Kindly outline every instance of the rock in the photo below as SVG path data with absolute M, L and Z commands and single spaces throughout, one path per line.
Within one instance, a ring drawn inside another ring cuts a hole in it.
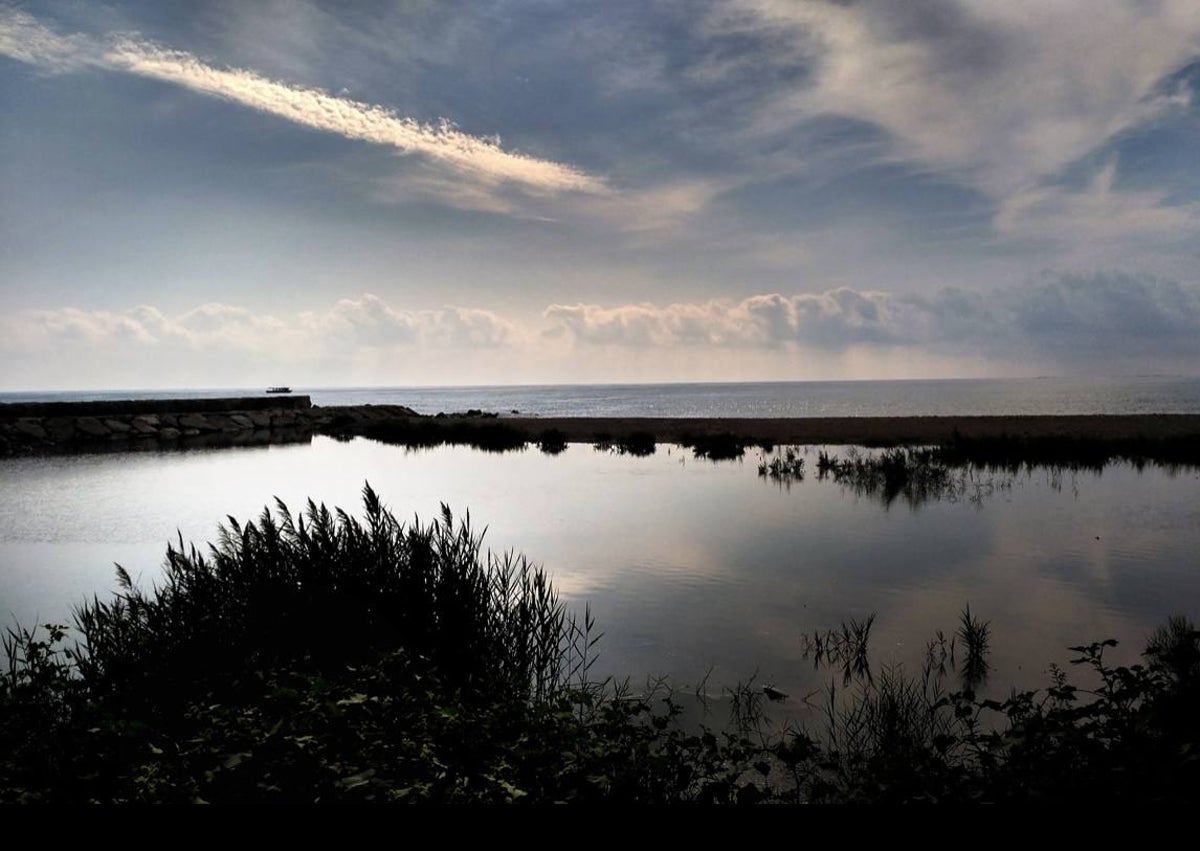
M 130 432 L 133 428 L 129 425 L 116 419 L 108 419 L 103 422 L 113 433 L 124 434 Z
M 178 429 L 167 426 L 159 429 L 158 434 L 160 440 L 167 441 L 177 440 L 180 436 L 180 432 Z
M 178 425 L 182 428 L 185 435 L 190 431 L 194 431 L 198 433 L 201 431 L 212 431 L 219 430 L 219 426 L 214 426 L 205 415 L 193 413 L 180 416 L 178 419 Z
M 106 437 L 110 432 L 109 428 L 97 419 L 90 417 L 80 417 L 75 422 L 75 426 L 78 431 L 89 437 Z
M 156 425 L 148 422 L 143 417 L 137 417 L 132 422 L 132 427 L 135 432 L 142 435 L 152 435 L 158 432 Z
M 156 428 L 160 426 L 160 419 L 157 415 L 151 414 L 144 414 L 134 417 L 132 424 L 136 429 L 138 421 Z
M 60 443 L 69 441 L 75 435 L 76 427 L 74 418 L 68 417 L 52 417 L 44 420 L 43 425 L 52 440 Z
M 763 692 L 770 701 L 782 701 L 787 699 L 788 695 L 785 693 L 769 685 L 763 685 Z
M 241 430 L 229 416 L 222 414 L 211 414 L 207 416 L 207 420 L 212 430 L 232 433 Z
M 170 414 L 161 414 L 159 418 L 161 425 L 172 428 L 178 428 L 178 419 L 176 415 Z
M 253 424 L 256 428 L 269 428 L 271 424 L 271 417 L 269 412 L 263 411 L 253 411 L 245 415 Z
M 253 429 L 255 424 L 248 416 L 241 414 L 232 414 L 229 418 L 233 423 L 243 429 Z
M 17 432 L 28 437 L 32 437 L 39 441 L 47 439 L 47 433 L 40 423 L 35 420 L 19 420 L 14 427 Z
M 182 436 L 187 437 L 194 437 L 200 435 L 200 430 L 195 428 L 186 428 L 181 431 Z

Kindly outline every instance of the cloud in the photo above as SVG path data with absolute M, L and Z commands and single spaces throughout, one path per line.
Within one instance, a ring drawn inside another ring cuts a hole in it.
M 73 347 L 82 350 L 126 349 L 143 353 L 168 350 L 202 353 L 216 351 L 267 354 L 282 360 L 301 361 L 341 355 L 359 349 L 493 348 L 517 343 L 520 333 L 512 323 L 486 310 L 456 307 L 418 311 L 397 310 L 370 293 L 355 299 L 342 299 L 324 312 L 302 312 L 289 317 L 261 314 L 240 306 L 212 302 L 173 316 L 145 305 L 124 311 L 87 311 L 74 308 L 23 311 L 0 318 L 1 350 L 49 352 Z
M 603 181 L 571 166 L 502 149 L 499 140 L 467 135 L 445 120 L 433 125 L 400 115 L 387 108 L 263 77 L 247 69 L 218 69 L 183 51 L 171 50 L 131 36 L 113 36 L 99 42 L 82 35 L 60 36 L 26 13 L 0 9 L 0 54 L 50 71 L 61 72 L 96 67 L 159 80 L 284 119 L 295 124 L 392 149 L 403 155 L 414 155 L 489 186 L 512 185 L 537 195 L 570 192 L 601 193 L 606 191 Z
M 1121 190 L 1114 189 L 1117 173 L 1116 157 L 1109 159 L 1085 187 L 1075 188 L 1058 185 L 1031 188 L 1014 193 L 1000 203 L 995 219 L 996 229 L 1004 236 L 1035 240 L 1058 239 L 1091 250 L 1125 250 L 1127 240 L 1135 240 L 1144 245 L 1148 242 L 1193 237 L 1200 233 L 1200 203 L 1170 204 L 1167 190 Z
M 777 347 L 792 344 L 837 349 L 863 344 L 890 345 L 916 342 L 932 308 L 919 301 L 880 292 L 858 291 L 844 287 L 822 293 L 787 296 L 776 294 L 757 295 L 738 301 L 717 299 L 702 303 L 675 303 L 660 307 L 648 303 L 607 308 L 588 304 L 549 306 L 544 315 L 558 330 L 583 344 L 646 346 L 691 345 L 734 348 Z
M 1163 351 L 1200 351 L 1200 287 L 1164 279 L 1113 272 L 1048 274 L 1028 284 L 980 293 L 950 287 L 928 296 L 838 287 L 818 294 L 761 294 L 738 300 L 604 306 L 592 304 L 551 304 L 538 317 L 510 318 L 484 309 L 455 306 L 432 310 L 401 310 L 373 293 L 339 300 L 326 310 L 275 316 L 234 305 L 211 302 L 172 316 L 147 305 L 123 311 L 87 311 L 75 308 L 21 311 L 0 317 L 0 346 L 11 351 L 76 346 L 82 349 L 124 346 L 143 351 L 167 347 L 285 353 L 295 359 L 318 358 L 355 349 L 493 349 L 535 347 L 556 339 L 584 346 L 613 346 L 637 348 L 772 349 L 794 346 L 835 351 L 856 347 L 910 347 L 949 346 L 965 350 L 1019 345 L 1063 352 L 1119 349 L 1127 341 L 1160 345 Z
M 1200 288 L 1166 280 L 1111 272 L 1055 275 L 1027 285 L 980 294 L 952 288 L 927 296 L 856 290 L 844 287 L 818 294 L 754 296 L 740 301 L 716 300 L 701 303 L 637 304 L 609 307 L 585 304 L 549 306 L 544 314 L 554 333 L 583 346 L 676 347 L 739 349 L 798 347 L 835 353 L 860 348 L 924 350 L 988 356 L 1000 361 L 1019 362 L 1045 356 L 1067 365 L 1111 363 L 1131 355 L 1200 356 Z
M 982 293 L 947 288 L 929 296 L 843 288 L 810 294 L 762 294 L 743 299 L 669 303 L 549 305 L 540 316 L 503 316 L 480 308 L 450 307 L 434 310 L 402 310 L 371 293 L 340 300 L 323 310 L 276 315 L 214 302 L 172 315 L 149 305 L 122 311 L 30 310 L 0 316 L 0 356 L 9 367 L 7 381 L 36 373 L 43 383 L 69 386 L 85 374 L 110 383 L 114 373 L 154 385 L 180 386 L 184 376 L 201 386 L 254 376 L 267 381 L 283 372 L 335 383 L 371 383 L 556 380 L 635 378 L 642 380 L 858 377 L 940 375 L 1120 371 L 1195 372 L 1200 359 L 1200 285 L 1115 272 L 1046 275 L 1034 282 Z
M 81 34 L 62 36 L 43 26 L 30 15 L 10 9 L 0 9 L 0 54 L 24 63 L 35 65 L 47 70 L 60 73 L 81 69 L 97 62 L 99 58 L 96 46 L 92 40 Z
M 1084 0 L 989 2 L 982 0 L 804 0 L 721 0 L 703 20 L 713 44 L 751 40 L 735 54 L 737 62 L 765 66 L 758 78 L 771 81 L 770 68 L 780 69 L 779 82 L 766 83 L 756 91 L 754 115 L 744 123 L 744 149 L 801 146 L 831 120 L 846 122 L 856 146 L 854 155 L 832 167 L 846 169 L 865 164 L 895 164 L 967 187 L 993 204 L 995 234 L 1006 241 L 1036 236 L 1041 243 L 1068 248 L 1058 262 L 1078 263 L 1083 247 L 1115 239 L 1127 244 L 1194 233 L 1200 223 L 1195 205 L 1180 205 L 1169 191 L 1131 190 L 1109 182 L 1104 192 L 1064 188 L 1061 183 L 1071 170 L 1122 147 L 1133 135 L 1189 113 L 1195 107 L 1194 74 L 1187 73 L 1200 59 L 1200 5 L 1192 0 Z M 831 151 L 817 142 L 804 151 L 798 168 L 828 172 Z M 702 62 L 721 72 L 729 57 L 717 51 Z M 1116 260 L 1115 248 L 1098 261 L 1104 265 Z
M 831 115 L 869 122 L 891 137 L 893 155 L 959 176 L 994 197 L 1004 197 L 1039 183 L 1126 131 L 1189 103 L 1191 92 L 1182 85 L 1164 88 L 1164 81 L 1200 56 L 1200 6 L 1190 0 L 1157 0 L 1151 3 L 1104 0 L 977 2 L 970 0 L 866 0 L 850 3 L 780 0 L 728 0 L 706 22 L 713 34 L 743 33 L 763 39 L 779 63 L 806 63 L 810 70 L 797 85 L 783 89 L 763 105 L 760 125 L 782 129 L 814 116 Z
M 1144 353 L 1200 355 L 1200 288 L 1184 286 L 1177 282 L 1144 276 L 1133 276 L 1112 272 L 1095 274 L 1067 274 L 1040 283 L 1024 292 L 1008 306 L 1013 330 L 1018 337 L 1033 341 L 1041 348 L 1074 358 L 1085 358 L 1115 352 L 1131 355 Z
M 364 294 L 360 298 L 339 300 L 332 309 L 324 313 L 302 313 L 299 318 L 300 325 L 328 345 L 388 347 L 414 345 L 430 347 L 493 348 L 512 344 L 518 341 L 519 331 L 513 323 L 489 311 L 471 308 L 453 307 L 439 310 L 403 311 L 392 308 L 383 299 L 371 294 Z

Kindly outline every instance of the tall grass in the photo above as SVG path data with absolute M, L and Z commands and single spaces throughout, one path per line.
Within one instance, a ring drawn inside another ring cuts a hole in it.
M 91 687 L 117 690 L 201 678 L 244 666 L 247 658 L 263 667 L 296 660 L 316 668 L 399 648 L 428 664 L 447 682 L 466 691 L 491 692 L 499 689 L 531 699 L 546 699 L 586 663 L 576 640 L 580 626 L 562 603 L 543 569 L 516 555 L 482 552 L 482 537 L 472 530 L 469 515 L 457 523 L 448 507 L 430 524 L 399 522 L 369 486 L 363 487 L 364 519 L 309 501 L 305 513 L 294 516 L 281 501 L 244 526 L 230 517 L 207 554 L 179 543 L 168 547 L 162 581 L 149 591 L 133 586 L 121 571 L 121 590 L 111 601 L 96 598 L 76 610 L 75 617 L 84 642 L 75 656 L 81 677 Z
M 463 445 L 489 452 L 523 451 L 529 438 L 524 431 L 505 424 L 478 418 L 469 420 L 456 419 L 443 421 L 435 418 L 405 418 L 369 423 L 361 429 L 363 435 L 376 441 L 416 448 L 432 447 L 444 445 Z

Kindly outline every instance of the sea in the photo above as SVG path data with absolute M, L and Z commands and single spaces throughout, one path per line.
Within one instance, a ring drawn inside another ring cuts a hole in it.
M 506 414 L 553 417 L 694 417 L 762 418 L 948 415 L 1046 415 L 1200 413 L 1200 377 L 1138 376 L 1130 377 L 1066 377 L 942 380 L 534 385 L 430 387 L 291 387 L 294 394 L 309 395 L 315 405 L 405 405 L 425 415 L 478 409 Z M 0 392 L 0 403 L 262 395 L 266 388 L 182 388 L 149 390 L 132 388 L 97 391 Z

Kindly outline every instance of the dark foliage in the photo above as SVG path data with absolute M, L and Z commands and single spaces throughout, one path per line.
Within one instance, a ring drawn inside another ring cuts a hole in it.
M 652 434 L 644 431 L 634 431 L 616 440 L 616 448 L 619 453 L 640 457 L 647 457 L 656 453 L 657 447 L 656 437 Z
M 727 432 L 715 434 L 698 436 L 690 435 L 685 435 L 680 438 L 680 444 L 691 448 L 695 456 L 699 458 L 705 458 L 714 461 L 739 459 L 744 455 L 746 447 L 755 444 L 753 440 Z
M 389 420 L 367 424 L 363 429 L 364 436 L 385 443 L 414 447 L 430 447 L 444 445 L 464 445 L 486 451 L 499 452 L 523 450 L 527 442 L 525 434 L 518 429 L 499 423 L 487 422 L 487 417 L 478 417 L 471 419 L 410 418 Z
M 537 441 L 540 450 L 544 453 L 550 455 L 559 455 L 567 449 L 567 443 L 566 436 L 560 429 L 545 429 L 539 436 Z

